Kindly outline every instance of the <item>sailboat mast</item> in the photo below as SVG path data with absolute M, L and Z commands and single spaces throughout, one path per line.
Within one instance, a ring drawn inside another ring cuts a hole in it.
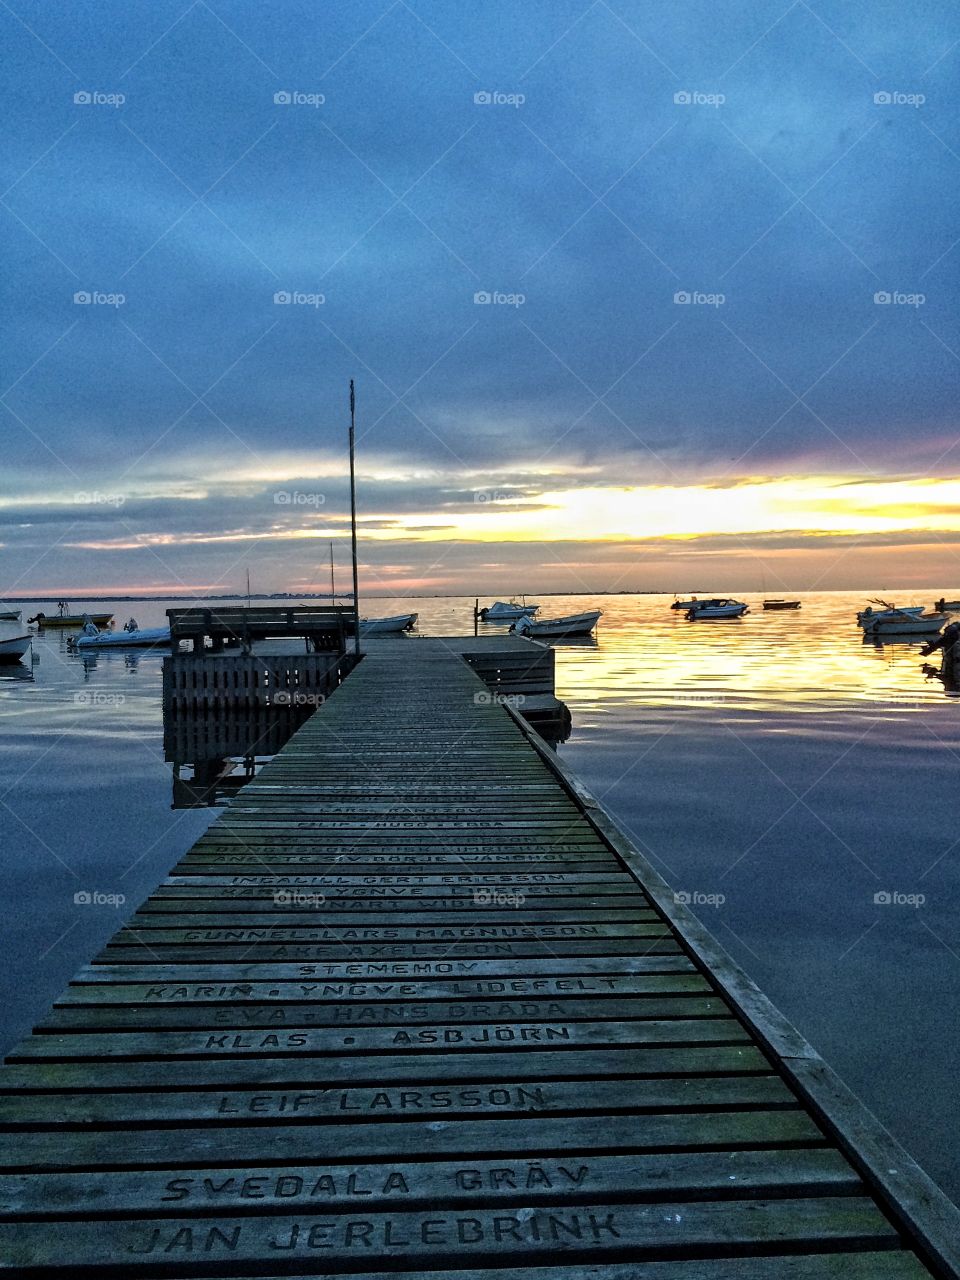
M 354 380 L 350 379 L 350 418 L 349 441 L 350 469 L 351 525 L 353 593 L 355 612 L 355 652 L 358 658 L 360 654 L 360 629 L 359 606 L 356 507 L 355 459 L 355 395 Z

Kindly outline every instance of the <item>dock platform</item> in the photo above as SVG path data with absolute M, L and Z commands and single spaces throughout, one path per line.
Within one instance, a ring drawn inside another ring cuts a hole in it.
M 0 1068 L 0 1276 L 78 1278 L 397 1277 L 455 1280 L 911 1280 L 959 1276 L 960 1215 L 735 965 L 513 707 L 462 658 L 472 641 L 405 639 L 365 644 L 362 662 L 221 815 Z

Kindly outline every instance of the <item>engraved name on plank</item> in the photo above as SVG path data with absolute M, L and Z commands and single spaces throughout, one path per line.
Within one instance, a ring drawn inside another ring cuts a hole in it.
M 178 930 L 172 925 L 167 932 L 182 932 L 184 942 L 217 942 L 234 943 L 306 941 L 329 941 L 340 942 L 424 940 L 447 941 L 527 938 L 554 939 L 604 936 L 604 926 L 587 924 L 571 925 L 525 923 L 516 925 L 410 926 L 378 926 L 333 928 L 277 925 L 245 928 L 199 928 Z M 136 930 L 124 930 L 122 936 L 129 933 L 141 940 Z M 625 925 L 627 929 L 644 927 Z
M 504 1026 L 430 1027 L 410 1031 L 366 1028 L 357 1030 L 357 1034 L 343 1037 L 340 1042 L 344 1045 L 370 1048 L 372 1035 L 376 1037 L 375 1043 L 400 1047 L 465 1045 L 519 1043 L 544 1043 L 571 1040 L 576 1034 L 576 1028 L 562 1025 L 513 1025 Z M 183 1040 L 210 1052 L 253 1052 L 305 1049 L 314 1045 L 321 1051 L 331 1048 L 334 1040 L 329 1032 L 291 1031 L 286 1033 L 228 1032 L 207 1034 Z M 368 1032 L 361 1043 L 356 1039 L 362 1030 Z
M 283 1169 L 216 1173 L 173 1177 L 163 1184 L 159 1203 L 178 1203 L 192 1206 L 232 1204 L 243 1201 L 337 1203 L 356 1198 L 404 1197 L 419 1194 L 507 1193 L 518 1190 L 539 1193 L 570 1191 L 590 1185 L 591 1165 L 574 1159 L 503 1162 L 485 1161 L 459 1166 L 454 1164 L 406 1165 L 385 1168 L 369 1167 L 351 1171 L 336 1167 L 305 1172 Z M 154 1177 L 149 1170 L 144 1174 L 149 1189 Z
M 257 1116 L 338 1115 L 346 1118 L 358 1114 L 382 1115 L 396 1113 L 458 1111 L 545 1111 L 553 1105 L 548 1096 L 551 1085 L 510 1085 L 439 1088 L 410 1088 L 322 1089 L 301 1093 L 227 1094 L 210 1098 L 211 1108 L 220 1116 Z M 562 1085 L 552 1087 L 561 1095 L 561 1106 L 566 1091 Z
M 172 1003 L 274 998 L 288 1001 L 353 999 L 357 1000 L 425 998 L 433 990 L 419 983 L 371 982 L 291 982 L 278 986 L 267 983 L 205 984 L 157 984 L 146 988 L 144 999 L 150 1002 Z M 494 979 L 446 983 L 437 994 L 458 997 L 470 996 L 556 994 L 603 994 L 633 990 L 632 979 L 596 976 L 592 977 Z M 450 973 L 454 966 L 446 966 L 445 971 Z
M 582 1208 L 571 1210 L 560 1209 L 498 1214 L 479 1210 L 470 1216 L 406 1214 L 399 1216 L 372 1215 L 364 1219 L 341 1218 L 322 1221 L 298 1221 L 256 1225 L 231 1223 L 186 1225 L 167 1223 L 148 1229 L 127 1250 L 135 1255 L 227 1254 L 247 1247 L 298 1253 L 336 1249 L 375 1257 L 380 1252 L 434 1247 L 471 1249 L 477 1246 L 542 1246 L 546 1251 L 578 1243 L 586 1247 L 612 1243 L 622 1237 L 618 1224 L 619 1210 Z

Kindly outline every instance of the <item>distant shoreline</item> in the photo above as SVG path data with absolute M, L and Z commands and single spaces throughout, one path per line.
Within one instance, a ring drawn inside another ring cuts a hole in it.
M 70 595 L 70 599 L 84 602 L 97 601 L 105 604 L 132 602 L 174 602 L 195 601 L 199 604 L 206 602 L 243 600 L 271 601 L 278 603 L 308 600 L 351 603 L 351 594 L 309 593 L 285 593 L 265 594 L 238 592 L 218 595 Z M 511 596 L 522 595 L 533 597 L 591 596 L 691 596 L 708 597 L 733 594 L 766 595 L 762 590 L 746 587 L 717 590 L 702 589 L 679 593 L 663 589 L 625 590 L 537 591 L 507 593 Z M 864 593 L 906 595 L 934 593 L 938 597 L 960 595 L 960 591 L 930 586 L 896 587 L 856 587 L 811 592 L 805 589 L 798 589 L 787 595 Z M 419 592 L 381 594 L 361 592 L 361 599 L 460 599 L 479 598 L 476 592 L 431 593 Z M 63 596 L 28 595 L 0 596 L 0 603 L 57 604 Z

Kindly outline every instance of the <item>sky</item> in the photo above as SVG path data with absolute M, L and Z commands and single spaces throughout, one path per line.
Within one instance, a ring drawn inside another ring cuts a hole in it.
M 345 585 L 348 578 L 347 387 L 355 378 L 362 592 L 373 593 L 730 589 L 960 586 L 960 465 L 957 188 L 960 175 L 960 12 L 949 2 L 652 0 L 349 0 L 150 0 L 3 0 L 4 107 L 0 514 L 0 595 L 218 592 L 242 589 L 247 568 L 260 591 L 326 589 L 331 539 Z

